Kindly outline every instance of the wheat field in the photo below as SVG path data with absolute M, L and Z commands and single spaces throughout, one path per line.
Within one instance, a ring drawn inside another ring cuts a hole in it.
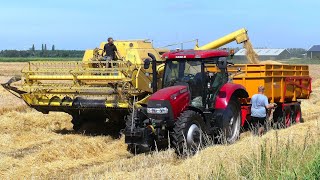
M 51 113 L 45 115 L 27 107 L 22 101 L 0 87 L 0 175 L 1 179 L 84 179 L 242 179 L 305 178 L 306 173 L 311 172 L 310 165 L 319 154 L 320 142 L 320 121 L 319 117 L 320 99 L 320 73 L 318 69 L 320 65 L 311 65 L 311 74 L 313 81 L 313 93 L 310 99 L 302 101 L 302 110 L 305 123 L 298 124 L 286 129 L 269 131 L 266 135 L 259 137 L 253 136 L 248 132 L 243 133 L 239 141 L 232 145 L 217 145 L 205 148 L 192 157 L 182 159 L 177 157 L 172 149 L 148 154 L 133 155 L 127 152 L 123 137 L 118 140 L 108 136 L 90 136 L 73 133 L 70 115 L 62 113 Z M 7 81 L 12 75 L 18 75 L 24 63 L 0 63 L 0 83 Z

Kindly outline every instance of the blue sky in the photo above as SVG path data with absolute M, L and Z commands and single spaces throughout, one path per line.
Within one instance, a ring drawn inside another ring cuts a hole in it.
M 297 47 L 307 48 L 314 44 L 320 44 L 320 24 L 318 20 L 320 16 L 319 10 L 320 6 L 320 0 L 290 0 L 286 1 L 276 0 L 263 1 L 253 0 L 216 1 L 212 0 L 163 0 L 159 1 L 151 0 L 136 0 L 132 1 L 126 0 L 57 0 L 53 1 L 21 0 L 1 1 L 0 10 L 0 49 L 27 49 L 35 44 L 37 49 L 41 48 L 41 44 L 45 43 L 49 45 L 55 44 L 58 49 L 82 49 L 93 48 L 110 36 L 116 39 L 152 39 L 157 47 L 177 42 L 185 41 L 198 38 L 201 45 L 242 27 L 247 28 L 252 42 L 255 47 L 272 47 L 276 48 Z M 193 43 L 186 46 L 193 47 Z M 237 45 L 233 43 L 231 47 Z

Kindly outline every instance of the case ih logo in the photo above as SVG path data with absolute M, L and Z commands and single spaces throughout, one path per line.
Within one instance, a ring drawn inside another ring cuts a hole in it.
M 176 58 L 186 58 L 186 56 L 176 56 Z

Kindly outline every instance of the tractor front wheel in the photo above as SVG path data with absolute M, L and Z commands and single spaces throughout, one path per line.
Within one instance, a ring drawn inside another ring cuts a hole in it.
M 188 110 L 183 112 L 175 123 L 173 130 L 171 134 L 171 143 L 177 154 L 183 155 L 184 156 L 189 154 L 192 155 L 196 153 L 203 144 L 203 132 L 205 125 L 204 121 L 202 117 L 199 113 L 196 112 L 191 110 Z

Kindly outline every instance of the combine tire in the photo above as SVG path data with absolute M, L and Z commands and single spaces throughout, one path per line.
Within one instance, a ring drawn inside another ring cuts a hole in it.
M 239 101 L 234 98 L 229 101 L 229 102 L 227 107 L 222 116 L 222 122 L 218 123 L 219 130 L 218 141 L 218 142 L 223 143 L 227 143 L 231 144 L 238 140 L 240 136 L 241 118 L 241 107 Z
M 184 112 L 183 112 L 175 123 L 172 134 L 171 135 L 171 144 L 175 150 L 177 154 L 184 156 L 189 154 L 192 155 L 196 153 L 198 149 L 202 146 L 203 142 L 203 131 L 205 126 L 204 121 L 201 115 L 194 111 L 188 110 Z
M 72 121 L 74 131 L 77 132 L 79 132 L 83 124 L 83 119 L 80 117 L 73 117 L 71 123 Z
M 114 138 L 119 138 L 120 136 L 120 130 L 124 128 L 125 128 L 124 115 L 119 112 L 116 112 L 109 115 L 94 113 L 96 112 L 91 112 L 91 113 L 79 115 L 74 115 L 71 122 L 72 122 L 74 131 L 78 133 L 92 135 L 109 135 L 113 137 Z

